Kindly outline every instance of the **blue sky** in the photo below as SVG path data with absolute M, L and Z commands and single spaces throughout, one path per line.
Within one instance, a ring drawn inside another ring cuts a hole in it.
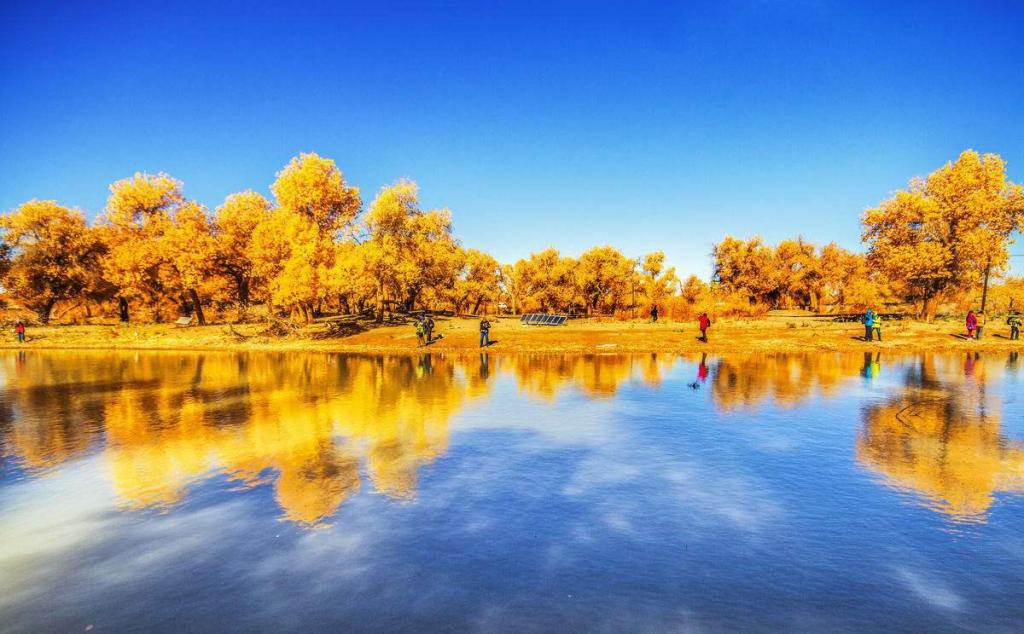
M 33 198 L 52 198 L 94 214 L 102 210 L 109 183 L 138 171 L 165 171 L 184 181 L 186 194 L 213 208 L 233 191 L 250 188 L 267 193 L 276 172 L 295 154 L 309 150 L 334 158 L 368 203 L 378 188 L 403 176 L 418 181 L 425 206 L 449 206 L 461 241 L 509 261 L 551 245 L 573 254 L 591 245 L 610 243 L 633 255 L 661 248 L 683 273 L 710 274 L 710 247 L 724 235 L 761 235 L 771 241 L 796 234 L 859 249 L 859 215 L 915 175 L 926 174 L 968 148 L 999 153 L 1008 161 L 1011 179 L 1024 181 L 1024 4 L 1009 2 L 732 1 L 669 3 L 626 2 L 304 3 L 213 2 L 0 2 L 0 210 Z

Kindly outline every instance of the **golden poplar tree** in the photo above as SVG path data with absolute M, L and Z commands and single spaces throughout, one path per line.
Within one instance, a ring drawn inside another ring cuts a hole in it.
M 116 287 L 121 321 L 127 322 L 130 316 L 129 305 L 134 302 L 147 306 L 158 321 L 162 318 L 160 304 L 167 298 L 160 270 L 164 260 L 158 244 L 171 223 L 171 213 L 184 203 L 180 182 L 164 173 L 154 175 L 137 173 L 132 177 L 120 180 L 112 184 L 104 216 L 100 219 L 101 231 L 108 250 L 102 261 L 104 277 Z
M 665 268 L 665 256 L 663 252 L 657 251 L 645 255 L 642 261 L 643 281 L 643 291 L 649 303 L 653 306 L 663 307 L 668 298 L 674 294 L 676 288 L 680 283 L 674 267 Z
M 730 292 L 744 292 L 751 303 L 759 303 L 773 306 L 778 304 L 780 297 L 780 274 L 773 249 L 764 244 L 760 237 L 743 240 L 728 236 L 714 246 L 714 280 Z
M 413 181 L 401 180 L 395 184 L 382 188 L 372 203 L 365 219 L 366 238 L 361 247 L 366 274 L 374 281 L 378 319 L 383 319 L 386 306 L 399 306 L 411 311 L 426 292 L 436 298 L 450 298 L 457 277 L 464 264 L 459 246 L 452 232 L 450 212 L 446 209 L 420 210 L 417 186 Z
M 264 196 L 251 190 L 229 195 L 221 206 L 216 209 L 213 220 L 212 229 L 216 243 L 215 263 L 220 272 L 231 281 L 240 311 L 244 312 L 250 304 L 254 274 L 254 264 L 251 251 L 252 238 L 257 228 L 268 219 L 272 206 Z
M 456 282 L 456 298 L 455 305 L 456 313 L 468 308 L 471 314 L 478 314 L 483 304 L 496 302 L 501 282 L 501 267 L 496 259 L 490 255 L 476 249 L 467 249 L 464 255 L 464 266 Z
M 1007 181 L 1004 161 L 996 154 L 980 155 L 971 149 L 962 153 L 956 162 L 948 163 L 926 177 L 911 180 L 908 190 L 899 191 L 891 198 L 866 211 L 862 219 L 864 240 L 869 246 L 869 261 L 892 278 L 903 281 L 905 298 L 919 303 L 920 313 L 929 320 L 934 316 L 937 299 L 950 293 L 975 288 L 983 281 L 987 285 L 989 273 L 999 273 L 1006 268 L 1012 232 L 1024 224 L 1024 193 L 1020 185 Z
M 266 250 L 271 260 L 260 263 L 264 273 L 271 272 L 272 295 L 282 304 L 299 309 L 307 321 L 311 321 L 327 294 L 325 279 L 335 256 L 334 244 L 339 232 L 353 221 L 362 207 L 358 188 L 349 186 L 333 160 L 311 153 L 294 157 L 278 175 L 271 188 L 277 202 L 276 217 L 267 221 L 268 228 L 261 231 L 262 244 L 252 249 L 257 255 Z M 285 232 L 275 237 L 267 234 L 267 230 L 279 230 Z
M 0 271 L 4 288 L 23 305 L 36 313 L 43 324 L 48 323 L 54 307 L 58 302 L 82 298 L 84 294 L 98 283 L 96 272 L 103 247 L 95 232 L 88 227 L 84 216 L 80 211 L 67 208 L 51 200 L 32 200 L 21 205 L 13 213 L 0 217 L 0 252 L 8 255 L 0 265 Z
M 200 325 L 205 325 L 206 321 L 199 291 L 212 292 L 220 280 L 216 266 L 216 243 L 205 208 L 197 203 L 190 201 L 178 207 L 160 239 L 159 244 L 163 261 L 162 272 L 164 288 L 188 301 Z

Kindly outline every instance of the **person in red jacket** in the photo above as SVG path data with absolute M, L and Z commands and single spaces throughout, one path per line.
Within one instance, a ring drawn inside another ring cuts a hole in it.
M 15 329 L 16 337 L 19 343 L 24 343 L 25 339 L 25 333 L 26 331 L 24 321 L 18 320 L 15 325 Z
M 699 326 L 701 333 L 701 339 L 704 343 L 708 341 L 707 334 L 707 330 L 711 325 L 711 321 L 705 312 L 700 314 L 699 319 Z

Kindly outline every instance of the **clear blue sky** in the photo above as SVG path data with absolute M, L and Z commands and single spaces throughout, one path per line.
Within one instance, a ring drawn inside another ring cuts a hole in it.
M 682 272 L 708 275 L 710 246 L 726 233 L 777 240 L 794 234 L 859 249 L 859 215 L 915 175 L 925 174 L 969 148 L 1002 154 L 1015 181 L 1024 180 L 1024 2 L 721 1 L 668 3 L 622 2 L 310 3 L 260 2 L 0 2 L 0 210 L 34 197 L 53 198 L 96 215 L 105 203 L 107 184 L 138 171 L 165 171 L 184 181 L 186 194 L 213 208 L 230 192 L 250 188 L 266 192 L 278 169 L 301 150 L 333 157 L 368 202 L 380 186 L 404 176 L 418 180 L 425 205 L 451 207 L 460 239 L 509 261 L 549 245 L 574 254 L 591 245 L 610 243 L 633 255 L 661 248 Z

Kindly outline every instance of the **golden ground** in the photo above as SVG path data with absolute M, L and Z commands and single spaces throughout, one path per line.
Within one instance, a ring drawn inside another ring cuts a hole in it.
M 709 330 L 709 343 L 701 342 L 695 322 L 670 322 L 574 320 L 561 327 L 524 326 L 515 318 L 492 318 L 490 352 L 572 353 L 619 352 L 749 352 L 901 350 L 905 351 L 1000 350 L 1020 349 L 1021 343 L 1008 340 L 1009 328 L 1001 323 L 990 324 L 982 341 L 965 340 L 960 320 L 929 324 L 913 321 L 888 321 L 883 330 L 884 342 L 863 342 L 863 327 L 858 323 L 837 323 L 825 318 L 796 315 L 779 315 L 758 319 L 721 319 Z M 25 347 L 38 348 L 268 350 L 308 350 L 345 352 L 420 353 L 412 324 L 379 325 L 366 321 L 342 320 L 333 323 L 341 327 L 332 330 L 327 321 L 305 326 L 283 336 L 266 335 L 266 324 L 219 325 L 183 327 L 165 324 L 139 325 L 66 325 L 29 328 Z M 462 352 L 478 350 L 478 320 L 438 317 L 434 334 L 442 337 L 427 348 L 430 352 Z M 11 332 L 0 341 L 0 348 L 19 348 Z

